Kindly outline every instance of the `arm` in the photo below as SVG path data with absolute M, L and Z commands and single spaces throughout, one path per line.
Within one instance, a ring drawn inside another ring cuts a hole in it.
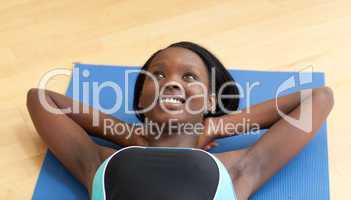
M 105 121 L 108 126 L 111 125 L 122 124 L 126 127 L 128 126 L 130 130 L 135 130 L 131 128 L 132 125 L 121 121 L 118 119 L 112 116 L 96 110 L 91 107 L 84 104 L 76 101 L 71 98 L 55 92 L 46 90 L 46 94 L 54 101 L 58 109 L 72 108 L 74 103 L 78 103 L 79 107 L 79 113 L 74 113 L 72 112 L 65 114 L 80 126 L 88 133 L 94 136 L 102 138 L 110 141 L 116 144 L 119 144 L 124 146 L 137 145 L 145 146 L 146 142 L 143 138 L 137 135 L 126 132 L 122 132 L 121 126 L 115 126 L 121 129 L 109 128 L 105 127 Z M 98 116 L 98 125 L 96 126 L 93 125 L 93 116 L 95 112 Z M 88 112 L 82 112 L 84 106 L 87 106 Z M 117 131 L 119 131 L 117 135 Z
M 53 153 L 68 170 L 90 191 L 93 177 L 97 168 L 105 157 L 112 153 L 113 150 L 108 148 L 102 147 L 94 143 L 88 135 L 86 131 L 92 132 L 98 136 L 105 137 L 102 133 L 102 127 L 92 127 L 91 122 L 92 116 L 88 114 L 62 114 L 53 114 L 45 109 L 39 99 L 39 89 L 31 89 L 27 94 L 27 107 L 35 127 L 38 133 Z M 72 106 L 73 101 L 69 98 L 54 92 L 48 91 L 43 91 L 45 95 L 45 99 L 52 108 L 60 109 Z M 116 142 L 127 143 L 120 138 L 114 137 L 110 139 Z M 107 118 L 110 116 L 104 115 L 100 118 Z
M 279 110 L 286 114 L 290 112 L 300 104 L 300 91 L 295 93 L 291 94 L 274 99 L 269 100 L 244 109 L 236 112 L 232 114 L 225 115 L 220 117 L 210 118 L 211 122 L 214 126 L 218 126 L 219 123 L 223 123 L 223 126 L 230 124 L 236 125 L 245 122 L 249 126 L 238 126 L 235 129 L 221 130 L 218 132 L 211 132 L 218 137 L 225 137 L 245 133 L 257 127 L 261 129 L 265 129 L 269 128 L 281 118 L 277 110 L 278 105 Z
M 223 116 L 217 117 L 212 117 L 206 118 L 204 122 L 205 126 L 205 133 L 199 137 L 198 146 L 207 150 L 217 145 L 214 139 L 218 138 L 227 137 L 244 133 L 248 132 L 259 127 L 259 129 L 265 129 L 270 127 L 281 118 L 277 110 L 276 104 L 282 112 L 286 114 L 296 107 L 300 102 L 300 92 L 295 93 L 291 94 L 274 99 L 263 102 L 239 111 L 233 112 L 233 114 L 228 114 Z M 233 125 L 234 128 L 230 128 L 226 129 L 223 127 L 230 127 L 229 124 Z M 245 123 L 244 126 L 241 126 L 242 123 Z
M 280 169 L 304 147 L 316 134 L 326 119 L 333 106 L 333 96 L 331 91 L 329 88 L 323 87 L 324 88 L 313 89 L 312 95 L 304 99 L 289 112 L 288 113 L 288 117 L 299 118 L 307 117 L 312 114 L 312 121 L 311 119 L 312 128 L 307 132 L 290 124 L 289 122 L 282 118 L 279 118 L 261 138 L 256 144 L 242 152 L 238 161 L 235 165 L 231 166 L 231 173 L 235 183 L 236 188 L 239 192 L 239 196 L 244 199 L 248 198 L 254 192 Z M 311 109 L 300 110 L 303 106 L 309 107 L 310 105 Z M 262 120 L 267 121 L 271 122 L 271 120 Z

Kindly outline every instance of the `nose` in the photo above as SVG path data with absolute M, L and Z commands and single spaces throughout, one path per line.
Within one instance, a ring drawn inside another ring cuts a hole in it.
M 165 95 L 180 95 L 185 96 L 185 84 L 184 86 L 180 76 L 176 73 L 174 74 L 170 74 L 161 82 L 160 83 L 160 92 Z
M 164 89 L 167 90 L 172 90 L 170 91 L 177 90 L 181 90 L 181 86 L 180 83 L 179 83 L 175 81 L 170 81 L 165 84 L 164 85 Z

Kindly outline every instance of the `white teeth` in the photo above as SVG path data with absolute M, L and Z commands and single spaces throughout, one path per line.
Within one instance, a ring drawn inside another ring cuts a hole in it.
M 181 100 L 177 99 L 178 98 L 167 97 L 164 97 L 160 98 L 160 100 L 161 104 L 162 102 L 169 103 L 182 103 Z

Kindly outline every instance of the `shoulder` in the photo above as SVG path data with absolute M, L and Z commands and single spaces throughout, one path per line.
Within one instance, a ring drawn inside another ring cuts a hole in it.
M 93 182 L 96 172 L 102 163 L 113 154 L 118 150 L 111 148 L 103 146 L 98 145 L 98 158 L 93 160 L 86 159 L 85 166 L 83 167 L 85 170 L 85 175 L 86 179 L 84 184 L 90 194 L 91 191 Z
M 239 149 L 241 150 L 232 151 L 221 153 L 214 154 L 223 164 L 226 168 L 228 172 L 231 177 L 234 188 L 237 194 L 240 198 L 238 199 L 248 199 L 252 192 L 254 187 L 251 183 L 251 178 L 252 176 L 253 178 L 255 173 L 249 173 L 250 169 L 253 169 L 251 165 L 255 165 L 249 161 L 249 157 L 246 156 L 248 151 L 248 149 Z

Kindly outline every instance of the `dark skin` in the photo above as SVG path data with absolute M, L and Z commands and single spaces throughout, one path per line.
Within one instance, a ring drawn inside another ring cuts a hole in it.
M 278 171 L 310 141 L 318 131 L 327 117 L 333 106 L 333 97 L 331 89 L 324 87 L 312 89 L 312 94 L 300 101 L 300 92 L 295 93 L 255 105 L 250 108 L 250 112 L 238 112 L 214 118 L 204 118 L 204 113 L 192 114 L 185 112 L 175 115 L 165 112 L 157 105 L 144 115 L 149 119 L 161 124 L 172 118 L 176 118 L 179 122 L 202 123 L 207 127 L 211 123 L 219 123 L 222 119 L 224 123 L 241 123 L 243 119 L 249 119 L 252 124 L 257 123 L 262 128 L 269 128 L 266 134 L 255 144 L 249 148 L 214 155 L 223 162 L 231 176 L 239 200 L 247 199 Z M 86 188 L 90 195 L 93 177 L 100 164 L 116 150 L 98 145 L 92 141 L 88 134 L 103 138 L 124 146 L 136 145 L 145 146 L 163 146 L 208 148 L 216 138 L 245 133 L 250 130 L 236 130 L 232 132 L 211 132 L 205 128 L 202 135 L 186 135 L 178 134 L 169 136 L 165 134 L 158 141 L 151 137 L 133 134 L 131 138 L 126 139 L 125 135 L 114 135 L 109 132 L 104 135 L 103 119 L 109 119 L 116 123 L 125 123 L 109 115 L 100 112 L 100 122 L 98 126 L 92 126 L 92 108 L 89 107 L 90 112 L 86 113 L 66 114 L 53 114 L 45 110 L 38 100 L 39 89 L 31 89 L 27 95 L 27 106 L 35 127 L 37 131 L 48 147 L 61 162 Z M 161 86 L 173 80 L 184 87 L 186 99 L 194 95 L 203 94 L 203 90 L 199 87 L 187 85 L 192 82 L 200 82 L 209 87 L 208 73 L 201 58 L 189 50 L 175 47 L 171 47 L 164 50 L 157 55 L 150 64 L 148 70 L 156 76 L 158 81 Z M 279 109 L 289 116 L 297 119 L 301 116 L 311 114 L 300 107 L 307 105 L 312 105 L 312 131 L 306 132 L 291 125 L 277 113 L 276 100 Z M 45 97 L 50 106 L 60 109 L 72 107 L 74 101 L 70 98 L 52 91 L 44 90 Z M 147 107 L 155 96 L 155 88 L 146 78 L 140 102 L 140 107 Z M 190 108 L 197 109 L 206 104 L 210 110 L 215 104 L 215 99 L 209 95 L 207 100 L 199 98 L 192 99 L 189 103 Z M 165 94 L 179 94 L 179 85 L 170 84 L 165 90 Z M 167 105 L 170 110 L 184 110 L 182 106 Z M 84 104 L 79 104 L 81 109 Z

